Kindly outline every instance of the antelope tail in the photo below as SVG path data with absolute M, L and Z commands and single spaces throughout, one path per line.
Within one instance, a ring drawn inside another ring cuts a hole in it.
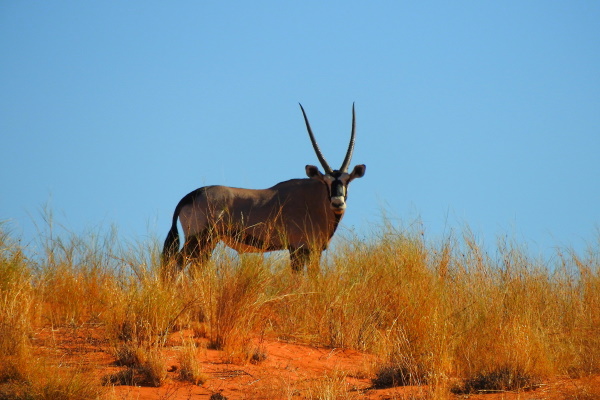
M 174 258 L 179 250 L 180 242 L 178 230 L 177 226 L 177 222 L 179 214 L 179 207 L 177 207 L 175 211 L 173 216 L 172 225 L 168 233 L 163 247 L 162 258 L 163 263 L 167 263 Z

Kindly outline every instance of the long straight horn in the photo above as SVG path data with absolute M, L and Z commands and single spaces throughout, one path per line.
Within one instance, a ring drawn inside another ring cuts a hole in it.
M 310 126 L 308 119 L 304 110 L 301 104 L 299 103 L 301 109 L 304 117 L 305 122 L 313 147 L 320 162 L 325 171 L 326 174 L 331 174 L 333 171 L 325 159 L 315 139 Z
M 352 128 L 350 141 L 348 149 L 344 160 L 340 169 L 341 172 L 347 172 L 352 156 L 355 142 L 355 130 L 356 126 L 355 113 L 354 103 L 353 102 L 352 113 Z

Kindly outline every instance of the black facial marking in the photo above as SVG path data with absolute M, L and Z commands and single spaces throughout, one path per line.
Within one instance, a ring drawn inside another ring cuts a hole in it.
M 339 179 L 344 173 L 338 170 L 334 170 L 330 175 L 334 179 L 328 187 L 329 196 L 330 200 L 333 197 L 344 197 L 346 200 L 346 192 L 344 183 Z
M 331 183 L 331 190 L 330 197 L 345 197 L 344 185 L 341 180 L 337 179 Z

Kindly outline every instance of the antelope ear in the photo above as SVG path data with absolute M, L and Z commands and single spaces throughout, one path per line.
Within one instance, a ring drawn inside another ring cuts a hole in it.
M 306 171 L 307 176 L 310 178 L 318 179 L 322 180 L 323 178 L 323 174 L 319 171 L 317 167 L 313 165 L 306 165 L 305 169 Z
M 366 165 L 362 164 L 355 166 L 351 174 L 350 175 L 350 180 L 363 177 L 366 171 Z

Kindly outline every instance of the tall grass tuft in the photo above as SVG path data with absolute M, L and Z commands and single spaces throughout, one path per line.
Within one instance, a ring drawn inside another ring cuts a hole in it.
M 31 273 L 27 260 L 18 244 L 14 242 L 4 230 L 0 230 L 0 398 L 10 398 L 13 394 L 17 395 L 27 388 L 31 371 L 30 354 L 30 338 L 33 332 L 36 319 L 34 289 L 31 284 Z M 0 229 L 4 227 L 0 225 Z
M 224 350 L 230 356 L 231 360 L 240 359 L 247 361 L 252 357 L 251 351 L 250 340 L 259 329 L 259 325 L 264 321 L 261 317 L 265 305 L 270 296 L 264 290 L 268 286 L 269 274 L 262 262 L 262 258 L 250 257 L 243 257 L 239 263 L 234 263 L 228 255 L 224 253 L 218 256 L 213 270 L 204 275 L 205 280 L 200 281 L 209 289 L 204 294 L 203 298 L 205 314 L 210 327 L 210 341 L 213 348 Z
M 36 315 L 34 309 L 35 304 L 34 289 L 31 284 L 31 272 L 24 254 L 17 244 L 11 241 L 6 232 L 0 231 L 0 359 L 7 357 L 20 357 L 26 352 Z
M 180 368 L 179 369 L 179 379 L 183 381 L 187 381 L 197 385 L 202 385 L 208 378 L 206 374 L 204 373 L 200 364 L 198 350 L 197 346 L 193 340 L 186 340 L 182 349 L 179 355 Z

